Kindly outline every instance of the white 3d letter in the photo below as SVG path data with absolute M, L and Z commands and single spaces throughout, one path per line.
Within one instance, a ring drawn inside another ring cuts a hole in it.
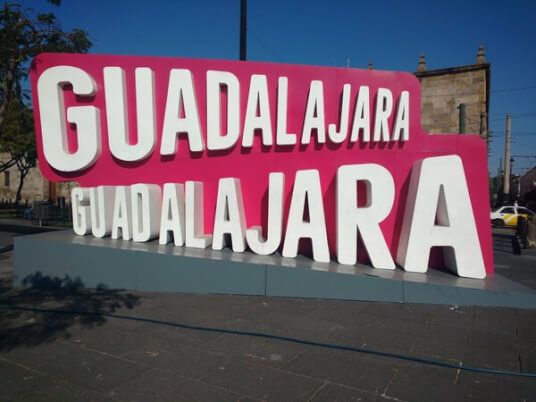
M 431 157 L 415 163 L 412 169 L 397 257 L 397 261 L 407 272 L 427 272 L 431 247 L 443 247 L 446 266 L 462 277 L 483 279 L 486 275 L 485 268 L 462 162 L 458 155 Z
M 357 232 L 359 231 L 373 267 L 385 269 L 396 269 L 392 258 L 379 225 L 390 213 L 394 201 L 395 191 L 394 181 L 388 170 L 378 164 L 342 165 L 337 172 L 337 202 L 336 206 L 337 224 L 337 251 L 338 263 L 352 265 L 357 262 Z M 357 207 L 357 181 L 365 181 L 367 202 L 365 207 Z
M 246 223 L 240 180 L 235 178 L 224 178 L 219 180 L 217 202 L 214 222 L 213 239 L 212 249 L 220 250 L 226 246 L 225 241 L 225 234 L 229 234 L 231 238 L 233 252 L 241 252 L 245 251 Z
M 293 189 L 282 255 L 293 258 L 297 256 L 299 241 L 302 238 L 310 238 L 312 243 L 313 260 L 323 262 L 330 262 L 330 257 L 326 229 L 325 218 L 319 174 L 318 170 L 302 170 L 297 171 Z M 309 213 L 309 221 L 304 221 L 303 217 L 307 206 Z
M 351 85 L 346 83 L 343 87 L 342 100 L 340 115 L 340 129 L 337 133 L 335 124 L 330 124 L 328 127 L 328 135 L 330 140 L 334 143 L 342 143 L 346 139 L 348 132 L 349 105 L 350 101 L 350 97 Z
M 137 144 L 130 144 L 127 104 L 126 82 L 124 70 L 119 67 L 106 67 L 103 69 L 109 144 L 110 150 L 113 156 L 124 161 L 135 161 L 142 160 L 153 152 L 156 142 L 156 130 L 154 88 L 154 72 L 148 68 L 136 68 L 135 73 L 136 95 L 137 136 Z
M 114 239 L 121 237 L 125 240 L 131 240 L 131 228 L 132 224 L 131 213 L 131 207 L 130 188 L 125 186 L 116 186 L 112 224 L 112 231 L 111 238 Z
M 170 74 L 163 126 L 160 153 L 163 155 L 172 155 L 176 153 L 177 147 L 177 135 L 183 133 L 188 135 L 189 146 L 190 152 L 200 152 L 204 150 L 204 141 L 202 136 L 200 123 L 192 75 L 190 71 L 186 69 L 171 69 Z M 184 111 L 184 117 L 181 117 L 181 111 Z
M 373 141 L 376 142 L 380 141 L 384 142 L 388 142 L 390 139 L 389 134 L 389 129 L 388 120 L 391 114 L 393 105 L 393 100 L 391 90 L 383 88 L 378 88 L 377 95 L 375 113 L 374 128 Z
M 286 145 L 292 145 L 296 144 L 296 134 L 292 133 L 287 133 L 287 120 L 288 88 L 288 77 L 279 77 L 278 81 L 277 104 L 277 123 L 276 144 L 285 146 Z
M 74 106 L 67 108 L 67 120 L 77 126 L 77 133 L 78 149 L 73 153 L 69 152 L 65 114 L 64 98 L 62 92 L 65 85 L 72 84 L 72 90 L 77 96 L 88 97 L 95 95 L 97 91 L 97 87 L 92 77 L 80 68 L 69 66 L 56 66 L 47 69 L 40 76 L 37 84 L 44 156 L 46 160 L 53 168 L 63 172 L 75 172 L 86 168 L 94 164 L 100 155 L 101 149 L 100 115 L 98 109 L 93 106 Z
M 238 140 L 240 131 L 240 87 L 238 79 L 235 75 L 229 72 L 217 71 L 212 71 L 208 70 L 207 75 L 207 149 L 212 150 L 220 150 L 232 148 Z M 226 118 L 227 124 L 226 134 L 222 135 L 221 100 L 221 87 L 226 86 L 227 100 L 227 114 Z
M 351 135 L 350 142 L 354 142 L 358 141 L 359 133 L 363 129 L 363 133 L 362 140 L 364 142 L 370 142 L 370 102 L 369 87 L 365 86 L 361 86 L 357 97 L 355 109 Z
M 91 233 L 91 225 L 89 207 L 89 191 L 90 190 L 78 187 L 74 187 L 71 192 L 72 205 L 73 227 L 74 232 L 79 235 L 85 235 Z
M 159 244 L 168 244 L 171 240 L 170 233 L 172 233 L 175 246 L 180 246 L 184 245 L 185 234 L 184 189 L 184 185 L 181 184 L 165 183 L 163 189 L 161 217 Z
M 204 234 L 203 186 L 203 182 L 186 181 L 185 186 L 185 233 L 186 237 L 185 242 L 186 247 L 207 248 L 211 243 L 212 239 L 212 235 Z
M 310 142 L 312 129 L 316 129 L 318 143 L 325 143 L 325 121 L 324 100 L 323 81 L 313 80 L 310 85 L 302 134 L 301 144 L 309 144 Z
M 112 214 L 113 210 L 111 206 L 113 203 L 115 192 L 115 187 L 111 186 L 101 186 L 89 189 L 90 206 L 92 227 L 92 232 L 93 236 L 100 238 L 110 235 L 112 228 Z
M 402 91 L 399 98 L 398 102 L 397 111 L 392 137 L 392 141 L 396 141 L 400 140 L 405 141 L 409 140 L 409 91 Z
M 280 245 L 281 241 L 283 222 L 283 203 L 284 181 L 285 177 L 283 173 L 270 173 L 269 178 L 267 237 L 265 241 L 262 238 L 262 228 L 259 226 L 250 227 L 246 232 L 247 243 L 250 249 L 255 253 L 261 255 L 268 255 L 274 253 Z
M 268 94 L 267 79 L 266 75 L 261 75 L 253 74 L 251 78 L 246 110 L 242 142 L 243 148 L 251 148 L 253 145 L 253 137 L 256 130 L 261 130 L 262 134 L 262 145 L 269 146 L 273 145 L 272 130 L 269 101 Z M 257 117 L 257 110 L 260 112 Z
M 133 241 L 138 242 L 145 242 L 157 237 L 159 233 L 159 222 L 161 211 L 161 191 L 159 186 L 154 184 L 136 184 L 131 186 L 132 223 L 132 233 Z

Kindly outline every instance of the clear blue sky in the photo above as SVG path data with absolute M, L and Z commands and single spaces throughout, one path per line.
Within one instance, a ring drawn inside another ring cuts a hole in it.
M 490 129 L 493 133 L 489 166 L 491 173 L 496 174 L 500 158 L 504 156 L 505 114 L 512 114 L 512 154 L 536 156 L 536 32 L 536 2 L 528 0 L 494 1 L 453 1 L 445 2 L 384 0 L 380 2 L 351 0 L 337 1 L 248 0 L 248 60 L 331 66 L 346 66 L 348 58 L 352 68 L 365 68 L 371 59 L 375 69 L 415 72 L 421 50 L 425 55 L 428 69 L 444 68 L 475 63 L 479 44 L 484 43 L 487 60 L 491 65 Z M 240 0 L 208 0 L 186 1 L 170 0 L 138 1 L 95 0 L 89 1 L 64 0 L 59 8 L 42 0 L 27 0 L 20 3 L 37 11 L 55 13 L 65 29 L 80 28 L 88 31 L 93 44 L 90 53 L 228 59 L 238 59 Z M 536 164 L 536 158 L 515 158 L 514 173 L 522 173 Z

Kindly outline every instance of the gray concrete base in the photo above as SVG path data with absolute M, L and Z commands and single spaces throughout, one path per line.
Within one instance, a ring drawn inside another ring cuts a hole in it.
M 366 265 L 347 266 L 334 263 L 319 263 L 305 257 L 290 259 L 278 255 L 260 256 L 250 253 L 234 253 L 226 249 L 221 251 L 193 249 L 171 245 L 161 246 L 157 241 L 142 243 L 89 236 L 77 236 L 70 230 L 15 237 L 14 284 L 21 286 L 76 286 L 90 288 L 115 288 L 175 292 L 259 295 L 392 302 L 495 306 L 527 308 L 536 308 L 536 291 L 497 274 L 488 276 L 484 281 L 460 278 L 445 272 L 431 270 L 426 274 L 407 273 L 399 269 L 393 271 L 374 269 Z

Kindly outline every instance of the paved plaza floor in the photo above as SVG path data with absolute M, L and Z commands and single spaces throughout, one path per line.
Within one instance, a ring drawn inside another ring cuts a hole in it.
M 4 251 L 0 256 L 0 401 L 333 401 L 536 401 L 536 378 L 487 372 L 493 370 L 521 373 L 536 373 L 536 309 L 514 309 L 421 304 L 382 303 L 251 296 L 240 296 L 81 289 L 74 282 L 67 288 L 12 288 L 12 251 Z M 529 253 L 517 257 L 506 249 L 495 252 L 497 272 L 535 288 L 536 256 Z M 250 332 L 385 353 L 381 355 L 300 343 L 293 341 L 233 333 Z M 10 234 L 2 234 L 0 244 L 9 243 Z M 421 359 L 454 366 L 446 367 L 425 363 Z M 483 369 L 479 371 L 466 371 L 459 366 Z

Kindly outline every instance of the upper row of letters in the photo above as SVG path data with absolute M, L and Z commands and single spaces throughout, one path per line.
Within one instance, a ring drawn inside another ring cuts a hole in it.
M 160 141 L 157 143 L 154 70 L 146 67 L 135 68 L 135 86 L 136 112 L 128 111 L 125 71 L 119 67 L 103 67 L 106 116 L 106 127 L 110 152 L 116 159 L 129 162 L 144 160 L 152 154 L 157 146 L 161 155 L 172 155 L 177 152 L 178 134 L 187 136 L 190 152 L 214 151 L 231 149 L 238 144 L 243 148 L 252 148 L 255 135 L 260 135 L 263 146 L 291 146 L 297 144 L 308 145 L 313 135 L 321 145 L 327 141 L 337 144 L 344 142 L 383 142 L 408 141 L 410 133 L 409 114 L 410 91 L 401 91 L 397 99 L 393 99 L 392 90 L 379 87 L 372 95 L 369 86 L 363 85 L 353 91 L 351 84 L 343 84 L 337 123 L 326 122 L 324 103 L 324 83 L 320 80 L 311 80 L 304 108 L 301 133 L 287 133 L 288 77 L 278 76 L 277 93 L 268 93 L 267 75 L 255 74 L 250 75 L 248 98 L 242 120 L 240 106 L 240 81 L 232 72 L 207 70 L 206 77 L 206 135 L 202 134 L 201 117 L 197 102 L 193 75 L 189 69 L 170 69 Z M 64 172 L 75 172 L 89 167 L 97 161 L 101 153 L 101 121 L 99 108 L 90 104 L 71 105 L 65 110 L 63 88 L 71 84 L 73 93 L 79 97 L 93 97 L 97 92 L 97 86 L 93 77 L 81 68 L 62 65 L 48 68 L 40 76 L 37 84 L 44 156 L 53 169 Z M 76 151 L 69 148 L 66 120 L 76 126 L 78 145 Z M 270 99 L 276 95 L 275 131 L 272 125 Z M 131 141 L 129 119 L 137 125 L 137 141 Z M 225 104 L 222 104 L 222 88 L 226 88 Z M 353 115 L 350 114 L 351 105 L 355 105 Z

